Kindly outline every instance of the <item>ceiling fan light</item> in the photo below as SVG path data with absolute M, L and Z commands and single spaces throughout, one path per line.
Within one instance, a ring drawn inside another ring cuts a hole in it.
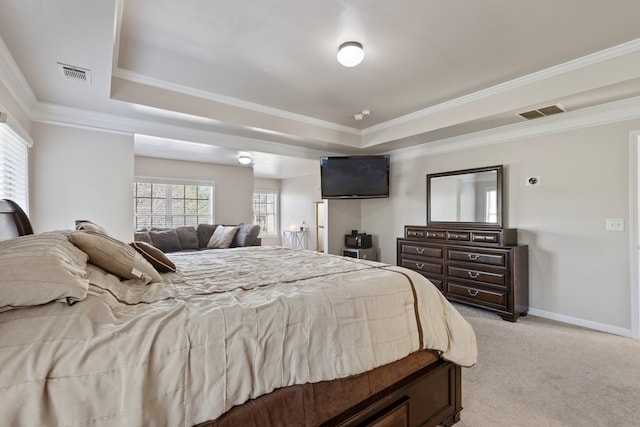
M 337 59 L 339 63 L 346 67 L 352 67 L 358 65 L 364 58 L 364 52 L 362 44 L 358 42 L 352 41 L 348 41 L 340 45 L 339 50 L 337 55 Z
M 245 152 L 239 152 L 238 158 L 238 162 L 243 165 L 247 165 L 251 163 L 252 162 L 252 158 L 251 153 Z

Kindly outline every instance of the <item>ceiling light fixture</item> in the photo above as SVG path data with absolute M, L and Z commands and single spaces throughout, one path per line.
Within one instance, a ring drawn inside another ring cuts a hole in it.
M 354 114 L 354 116 L 353 116 L 356 121 L 359 121 L 369 116 L 370 114 L 370 110 L 366 110 L 366 109 L 361 112 Z
M 348 41 L 340 45 L 338 50 L 337 59 L 339 63 L 346 67 L 352 67 L 358 65 L 364 58 L 364 52 L 362 44 L 358 42 L 354 41 Z
M 252 157 L 251 153 L 247 152 L 239 152 L 238 157 L 238 162 L 243 165 L 247 165 L 251 163 L 252 161 Z

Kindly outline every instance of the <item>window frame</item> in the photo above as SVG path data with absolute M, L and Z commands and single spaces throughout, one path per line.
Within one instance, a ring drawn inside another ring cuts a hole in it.
M 261 225 L 259 237 L 264 238 L 275 238 L 279 236 L 279 205 L 280 193 L 278 190 L 268 189 L 254 189 L 252 199 L 252 208 L 253 220 L 254 224 Z M 255 209 L 256 197 L 257 194 L 264 194 L 273 195 L 275 198 L 273 205 L 274 210 L 273 214 L 274 220 L 274 230 L 270 233 L 266 233 L 263 227 L 258 220 L 258 216 Z
M 33 145 L 33 141 L 18 123 L 8 113 L 0 112 L 0 198 L 10 199 L 16 203 L 28 214 L 29 210 L 29 150 Z M 9 174 L 8 170 L 12 170 L 13 173 Z M 15 188 L 10 192 L 8 188 Z
M 211 181 L 202 181 L 194 180 L 176 179 L 160 177 L 138 176 L 134 176 L 132 192 L 134 206 L 133 207 L 133 214 L 134 230 L 141 229 L 136 226 L 136 203 L 135 184 L 140 183 L 162 184 L 167 186 L 178 185 L 186 186 L 188 185 L 203 186 L 210 187 L 211 191 L 209 199 L 209 224 L 215 224 L 215 183 Z M 171 208 L 170 203 L 167 207 L 165 204 L 165 211 L 164 215 L 166 218 L 181 217 L 187 217 L 184 215 L 174 215 L 166 210 Z M 171 221 L 172 225 L 168 225 L 165 227 L 176 227 L 181 225 L 176 225 Z M 166 194 L 170 194 L 168 190 Z M 173 197 L 168 200 L 174 199 Z

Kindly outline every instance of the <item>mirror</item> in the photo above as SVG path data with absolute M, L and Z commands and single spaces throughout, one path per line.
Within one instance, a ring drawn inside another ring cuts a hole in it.
M 469 227 L 502 228 L 502 165 L 433 174 L 427 174 L 427 225 L 440 225 L 448 227 Z

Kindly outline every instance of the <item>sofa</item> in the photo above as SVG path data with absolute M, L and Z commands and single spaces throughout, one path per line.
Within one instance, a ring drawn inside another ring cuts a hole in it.
M 242 223 L 237 225 L 205 224 L 199 224 L 195 226 L 182 226 L 170 228 L 154 228 L 135 231 L 134 240 L 147 243 L 166 253 L 182 251 L 189 251 L 207 249 L 220 249 L 250 246 L 261 246 L 261 240 L 258 236 L 260 231 L 260 225 Z

